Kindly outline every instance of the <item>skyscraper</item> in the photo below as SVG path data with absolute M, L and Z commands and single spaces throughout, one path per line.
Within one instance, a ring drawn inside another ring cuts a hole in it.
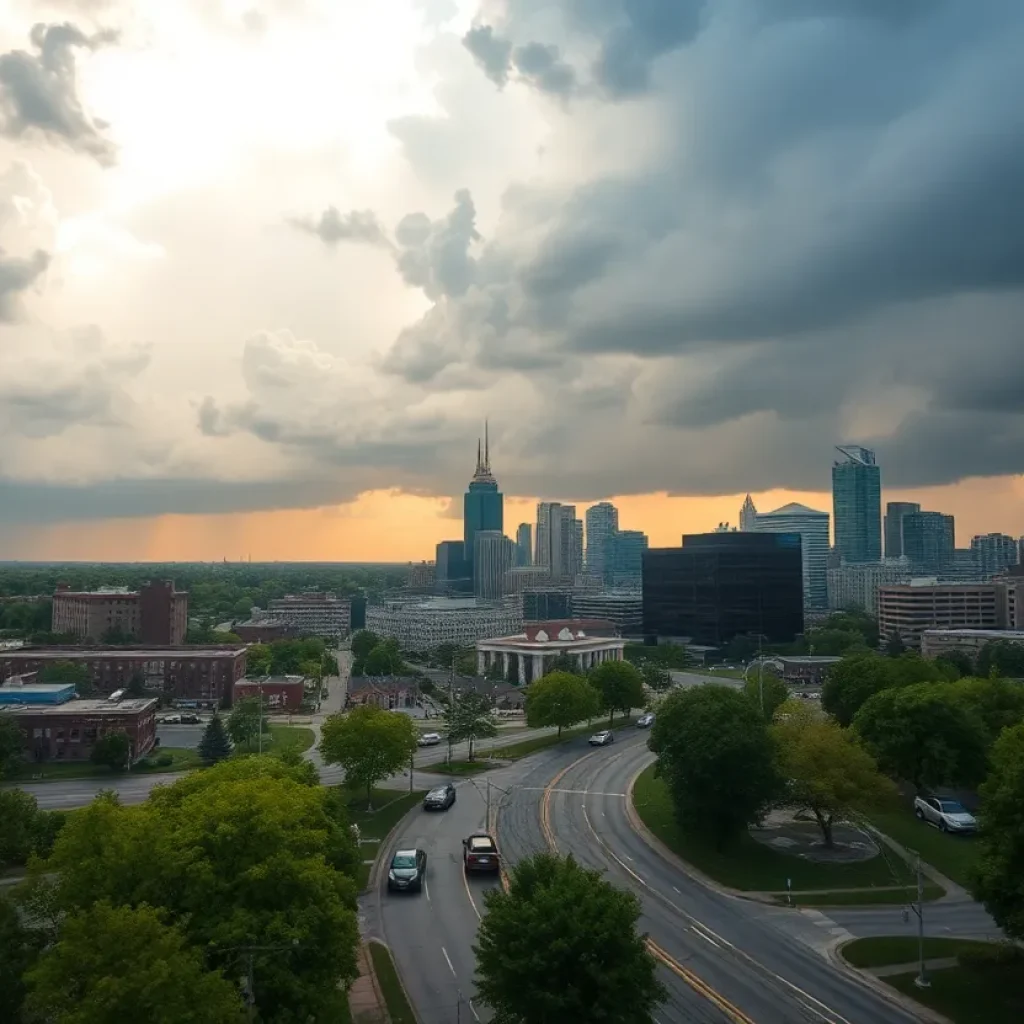
M 574 518 L 572 524 L 572 545 L 569 557 L 569 577 L 574 580 L 583 574 L 584 562 L 584 524 L 582 519 Z
M 835 546 L 841 560 L 851 564 L 880 561 L 882 554 L 881 531 L 881 495 L 880 472 L 874 452 L 859 446 L 837 446 L 844 459 L 833 462 L 832 475 L 835 531 Z
M 756 524 L 757 510 L 750 494 L 748 493 L 739 513 L 739 531 L 744 532 L 754 532 L 756 529 Z
M 552 502 L 540 502 L 537 507 L 537 520 L 535 565 L 548 567 L 552 580 L 573 579 L 581 569 L 582 557 L 582 522 L 576 519 L 575 506 Z
M 828 605 L 827 574 L 829 546 L 829 515 L 797 503 L 790 503 L 770 513 L 756 514 L 753 531 L 761 532 L 800 534 L 802 541 L 804 608 L 808 611 L 825 611 Z
M 489 444 L 488 429 L 485 424 L 485 434 L 482 448 L 478 438 L 478 453 L 476 469 L 464 497 L 464 551 L 468 570 L 467 575 L 474 579 L 473 562 L 475 555 L 475 534 L 480 531 L 503 531 L 503 496 L 491 471 L 489 459 Z
M 641 584 L 643 554 L 648 548 L 649 544 L 647 535 L 640 531 L 632 530 L 621 530 L 616 532 L 610 540 L 608 557 L 606 564 L 606 582 L 614 586 L 627 587 L 635 587 Z
M 530 523 L 520 523 L 517 529 L 516 536 L 516 566 L 527 567 L 533 565 L 532 527 Z
M 887 502 L 884 523 L 885 549 L 884 553 L 886 558 L 898 558 L 903 555 L 902 520 L 905 515 L 922 511 L 919 503 L 910 502 Z
M 915 569 L 929 573 L 939 573 L 951 567 L 954 560 L 955 540 L 955 525 L 953 516 L 936 512 L 918 511 L 905 513 L 902 517 L 902 537 L 903 553 Z
M 514 563 L 515 544 L 499 530 L 481 530 L 476 532 L 473 564 L 474 568 L 474 593 L 478 598 L 493 599 L 503 596 L 505 587 L 505 576 Z
M 586 575 L 603 579 L 605 578 L 609 544 L 613 535 L 618 532 L 618 509 L 609 502 L 601 502 L 589 508 L 586 512 Z
M 971 545 L 975 563 L 980 574 L 986 578 L 1003 572 L 1009 567 L 1017 565 L 1020 559 L 1019 542 L 1012 537 L 999 533 L 992 533 L 985 535 L 979 535 L 972 538 Z

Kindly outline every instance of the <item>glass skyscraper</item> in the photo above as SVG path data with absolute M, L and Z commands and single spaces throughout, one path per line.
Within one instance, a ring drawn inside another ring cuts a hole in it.
M 479 439 L 476 470 L 464 496 L 464 550 L 469 577 L 475 578 L 473 567 L 476 534 L 481 531 L 503 531 L 503 496 L 491 471 L 489 460 L 489 440 L 485 426 L 485 436 L 482 449 Z
M 876 463 L 875 452 L 858 446 L 838 446 L 843 459 L 834 462 L 832 469 L 835 540 L 835 546 L 841 561 L 853 564 L 880 561 L 882 556 L 881 501 L 880 467 Z

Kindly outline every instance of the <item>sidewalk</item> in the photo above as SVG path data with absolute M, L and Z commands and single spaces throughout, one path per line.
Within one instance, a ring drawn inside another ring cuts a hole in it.
M 358 956 L 359 976 L 351 986 L 348 995 L 353 1024 L 390 1024 L 390 1019 L 384 1007 L 384 1002 L 371 966 L 368 950 L 366 944 L 361 944 Z
M 915 961 L 911 963 L 893 964 L 870 968 L 859 968 L 866 973 L 879 978 L 911 973 L 917 974 L 920 968 L 919 962 Z M 942 970 L 958 966 L 958 959 L 954 957 L 925 959 L 925 971 Z

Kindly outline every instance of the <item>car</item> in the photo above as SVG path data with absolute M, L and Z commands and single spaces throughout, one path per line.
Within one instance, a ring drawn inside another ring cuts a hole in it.
M 653 724 L 655 720 L 655 714 L 652 712 L 647 712 L 639 717 L 636 724 L 637 728 L 650 728 Z
M 183 713 L 180 717 L 181 724 L 200 724 L 202 720 L 201 720 L 200 716 L 194 713 Z
M 609 730 L 603 730 L 591 736 L 588 741 L 591 746 L 602 746 L 610 744 L 614 741 L 614 734 Z
M 488 833 L 475 833 L 463 840 L 463 860 L 464 872 L 469 873 L 474 871 L 483 872 L 500 872 L 500 860 L 495 841 Z
M 181 724 L 182 720 L 181 715 L 169 715 L 160 719 L 158 724 Z
M 914 806 L 915 814 L 921 820 L 937 826 L 943 832 L 963 834 L 972 833 L 978 830 L 977 819 L 971 814 L 956 800 L 933 796 L 925 797 L 915 797 Z
M 454 784 L 450 783 L 434 788 L 425 795 L 422 807 L 426 810 L 447 810 L 453 805 L 456 799 L 456 790 Z
M 423 747 L 439 745 L 443 741 L 439 733 L 434 732 L 432 733 L 426 733 L 420 736 L 417 741 L 419 747 Z
M 387 885 L 388 891 L 422 891 L 425 877 L 427 860 L 425 851 L 412 847 L 398 849 L 394 854 L 389 868 Z

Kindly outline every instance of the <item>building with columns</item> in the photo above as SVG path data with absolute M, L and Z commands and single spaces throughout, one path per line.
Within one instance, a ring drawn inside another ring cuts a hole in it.
M 611 635 L 615 629 L 609 625 L 594 632 L 591 623 L 575 620 L 560 620 L 555 622 L 533 623 L 526 626 L 523 633 L 499 638 L 481 640 L 476 643 L 478 675 L 484 675 L 496 664 L 500 664 L 504 678 L 526 685 L 551 670 L 556 659 L 567 655 L 579 671 L 585 672 L 603 662 L 623 660 L 625 640 Z

